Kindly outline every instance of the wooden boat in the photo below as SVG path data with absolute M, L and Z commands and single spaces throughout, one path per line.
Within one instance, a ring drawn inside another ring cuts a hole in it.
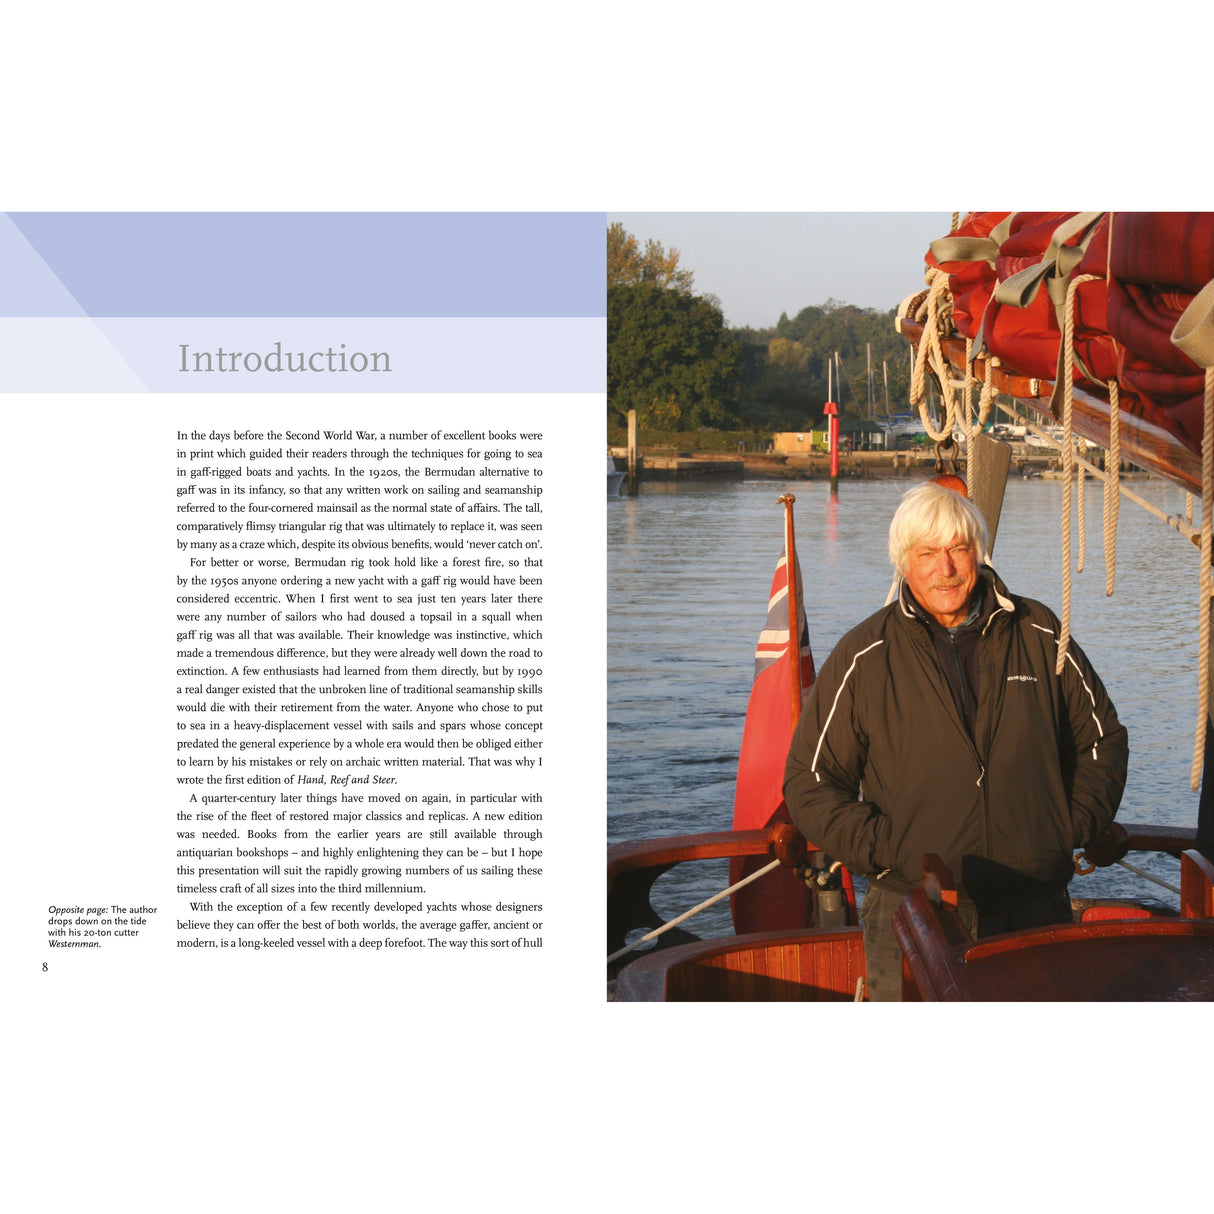
M 1195 850 L 1196 828 L 1126 826 L 1130 851 L 1162 853 L 1182 859 L 1181 918 L 1150 913 L 1135 903 L 1078 902 L 1076 928 L 1036 929 L 973 942 L 948 909 L 948 877 L 941 880 L 938 866 L 928 864 L 935 876 L 902 907 L 908 914 L 898 930 L 907 956 L 917 958 L 916 981 L 903 998 L 1214 999 L 1214 864 Z M 616 1001 L 854 1001 L 865 968 L 861 927 L 853 925 L 787 929 L 702 940 L 678 927 L 656 938 L 649 951 L 609 968 Z M 741 856 L 773 856 L 780 849 L 789 827 L 783 824 L 764 831 L 723 832 L 622 843 L 608 849 L 608 953 L 616 953 L 633 931 L 659 927 L 662 921 L 649 903 L 653 883 L 676 864 Z M 1123 933 L 1148 942 L 1160 939 L 1197 942 L 1169 944 L 1172 960 L 1147 973 L 1140 960 L 1124 972 L 1106 960 L 1080 967 L 1074 963 L 1075 941 L 1113 939 Z M 1036 971 L 1010 973 L 1015 963 L 991 959 L 1033 947 Z M 1001 985 L 989 976 L 998 972 L 1008 977 Z
M 996 405 L 1040 435 L 1061 423 L 1067 473 L 1075 466 L 1074 438 L 1087 439 L 1110 453 L 1114 472 L 1125 460 L 1202 496 L 1206 521 L 1214 505 L 1214 457 L 1203 477 L 1200 440 L 1184 390 L 1193 388 L 1191 372 L 1205 366 L 1206 419 L 1214 412 L 1213 337 L 1207 335 L 1202 364 L 1188 363 L 1182 389 L 1169 397 L 1140 365 L 1134 374 L 1101 380 L 1074 365 L 1074 338 L 1065 315 L 1046 309 L 1046 318 L 1061 316 L 1054 335 L 1058 375 L 1050 380 L 1029 359 L 1018 365 L 1014 348 L 982 348 L 982 328 L 1007 250 L 1009 278 L 1037 273 L 1034 266 L 1049 259 L 1073 270 L 1106 267 L 1111 280 L 1118 230 L 1124 259 L 1139 251 L 1124 230 L 1151 231 L 1151 221 L 1116 228 L 1112 216 L 1059 217 L 1050 248 L 1026 260 L 1023 244 L 999 245 L 994 237 L 1021 235 L 1034 225 L 1001 214 L 967 219 L 928 256 L 930 289 L 909 298 L 899 313 L 898 330 L 920 350 L 920 365 L 950 402 L 965 392 L 968 427 L 971 392 L 987 405 Z M 1077 906 L 1075 924 L 972 940 L 956 915 L 952 878 L 933 856 L 924 857 L 925 883 L 904 900 L 894 924 L 904 955 L 904 1000 L 1214 1000 L 1214 818 L 1204 797 L 1197 828 L 1126 827 L 1129 851 L 1165 853 L 1181 860 L 1181 908 L 1178 916 L 1130 903 Z M 805 856 L 790 844 L 785 825 L 620 844 L 608 850 L 608 969 L 616 1001 L 843 1001 L 861 998 L 864 968 L 862 931 L 855 922 L 761 931 L 701 941 L 681 926 L 657 936 L 642 955 L 621 955 L 629 934 L 661 926 L 648 897 L 654 881 L 674 865 L 728 856 L 736 867 L 742 857 L 778 858 L 813 882 Z M 1197 304 L 1198 322 L 1214 330 L 1214 219 L 1212 214 L 1183 230 L 1200 234 L 1195 244 L 1202 282 L 1162 283 L 1163 310 L 1189 317 Z M 1212 557 L 1209 522 L 1202 537 L 1188 529 L 1208 569 Z M 939 450 L 955 458 L 950 410 L 948 433 L 937 432 Z M 986 278 L 988 304 L 978 313 L 976 280 Z M 1089 361 L 1096 365 L 1102 334 L 1089 334 Z M 1176 250 L 1161 246 L 1159 265 L 1178 265 Z M 1074 283 L 1065 289 L 1066 306 L 1075 304 Z M 995 273 L 972 272 L 979 258 Z M 1168 414 L 1167 401 L 1181 400 L 1180 412 Z M 970 441 L 969 458 L 979 459 L 980 444 Z M 1072 251 L 1086 233 L 1083 251 Z
M 607 459 L 607 499 L 619 498 L 621 494 L 621 487 L 627 473 L 621 470 L 617 470 L 614 457 L 608 454 Z

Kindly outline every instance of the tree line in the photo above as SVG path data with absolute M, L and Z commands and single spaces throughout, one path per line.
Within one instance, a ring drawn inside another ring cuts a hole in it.
M 641 426 L 660 430 L 733 429 L 776 430 L 805 429 L 821 416 L 829 387 L 842 415 L 859 419 L 907 410 L 910 373 L 909 347 L 893 328 L 896 311 L 861 308 L 832 299 L 800 310 L 791 320 L 785 312 L 768 328 L 728 328 L 718 300 L 695 292 L 693 272 L 679 265 L 679 252 L 650 239 L 644 248 L 618 223 L 608 230 L 608 426 L 614 429 L 625 421 L 629 409 L 636 408 Z

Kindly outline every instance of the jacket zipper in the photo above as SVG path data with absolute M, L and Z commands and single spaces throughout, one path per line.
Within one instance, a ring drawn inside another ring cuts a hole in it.
M 957 648 L 955 637 L 950 633 L 948 639 L 951 653 L 957 675 L 962 703 L 962 721 L 973 755 L 980 771 L 975 785 L 981 790 L 984 851 L 989 855 L 991 849 L 989 804 L 987 788 L 984 783 L 985 773 L 985 764 L 978 749 L 976 736 L 978 727 L 977 712 L 977 705 L 973 705 L 973 732 L 968 728 L 967 719 L 970 708 L 969 693 L 964 671 Z
M 948 640 L 955 670 L 957 675 L 962 704 L 962 717 L 969 733 L 969 725 L 970 705 L 965 674 L 958 652 L 955 637 L 949 632 Z

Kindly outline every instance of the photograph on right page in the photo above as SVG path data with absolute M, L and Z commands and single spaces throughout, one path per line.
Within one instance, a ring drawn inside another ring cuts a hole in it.
M 1214 808 L 1202 777 L 1210 739 L 1210 562 L 1214 417 L 1214 212 L 607 213 L 607 688 L 608 996 L 609 1001 L 1185 1001 L 1214 999 Z

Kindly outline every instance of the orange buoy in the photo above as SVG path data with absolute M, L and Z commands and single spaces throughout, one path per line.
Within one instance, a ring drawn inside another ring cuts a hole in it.
M 968 491 L 966 481 L 961 476 L 949 473 L 932 476 L 931 480 L 968 498 Z

